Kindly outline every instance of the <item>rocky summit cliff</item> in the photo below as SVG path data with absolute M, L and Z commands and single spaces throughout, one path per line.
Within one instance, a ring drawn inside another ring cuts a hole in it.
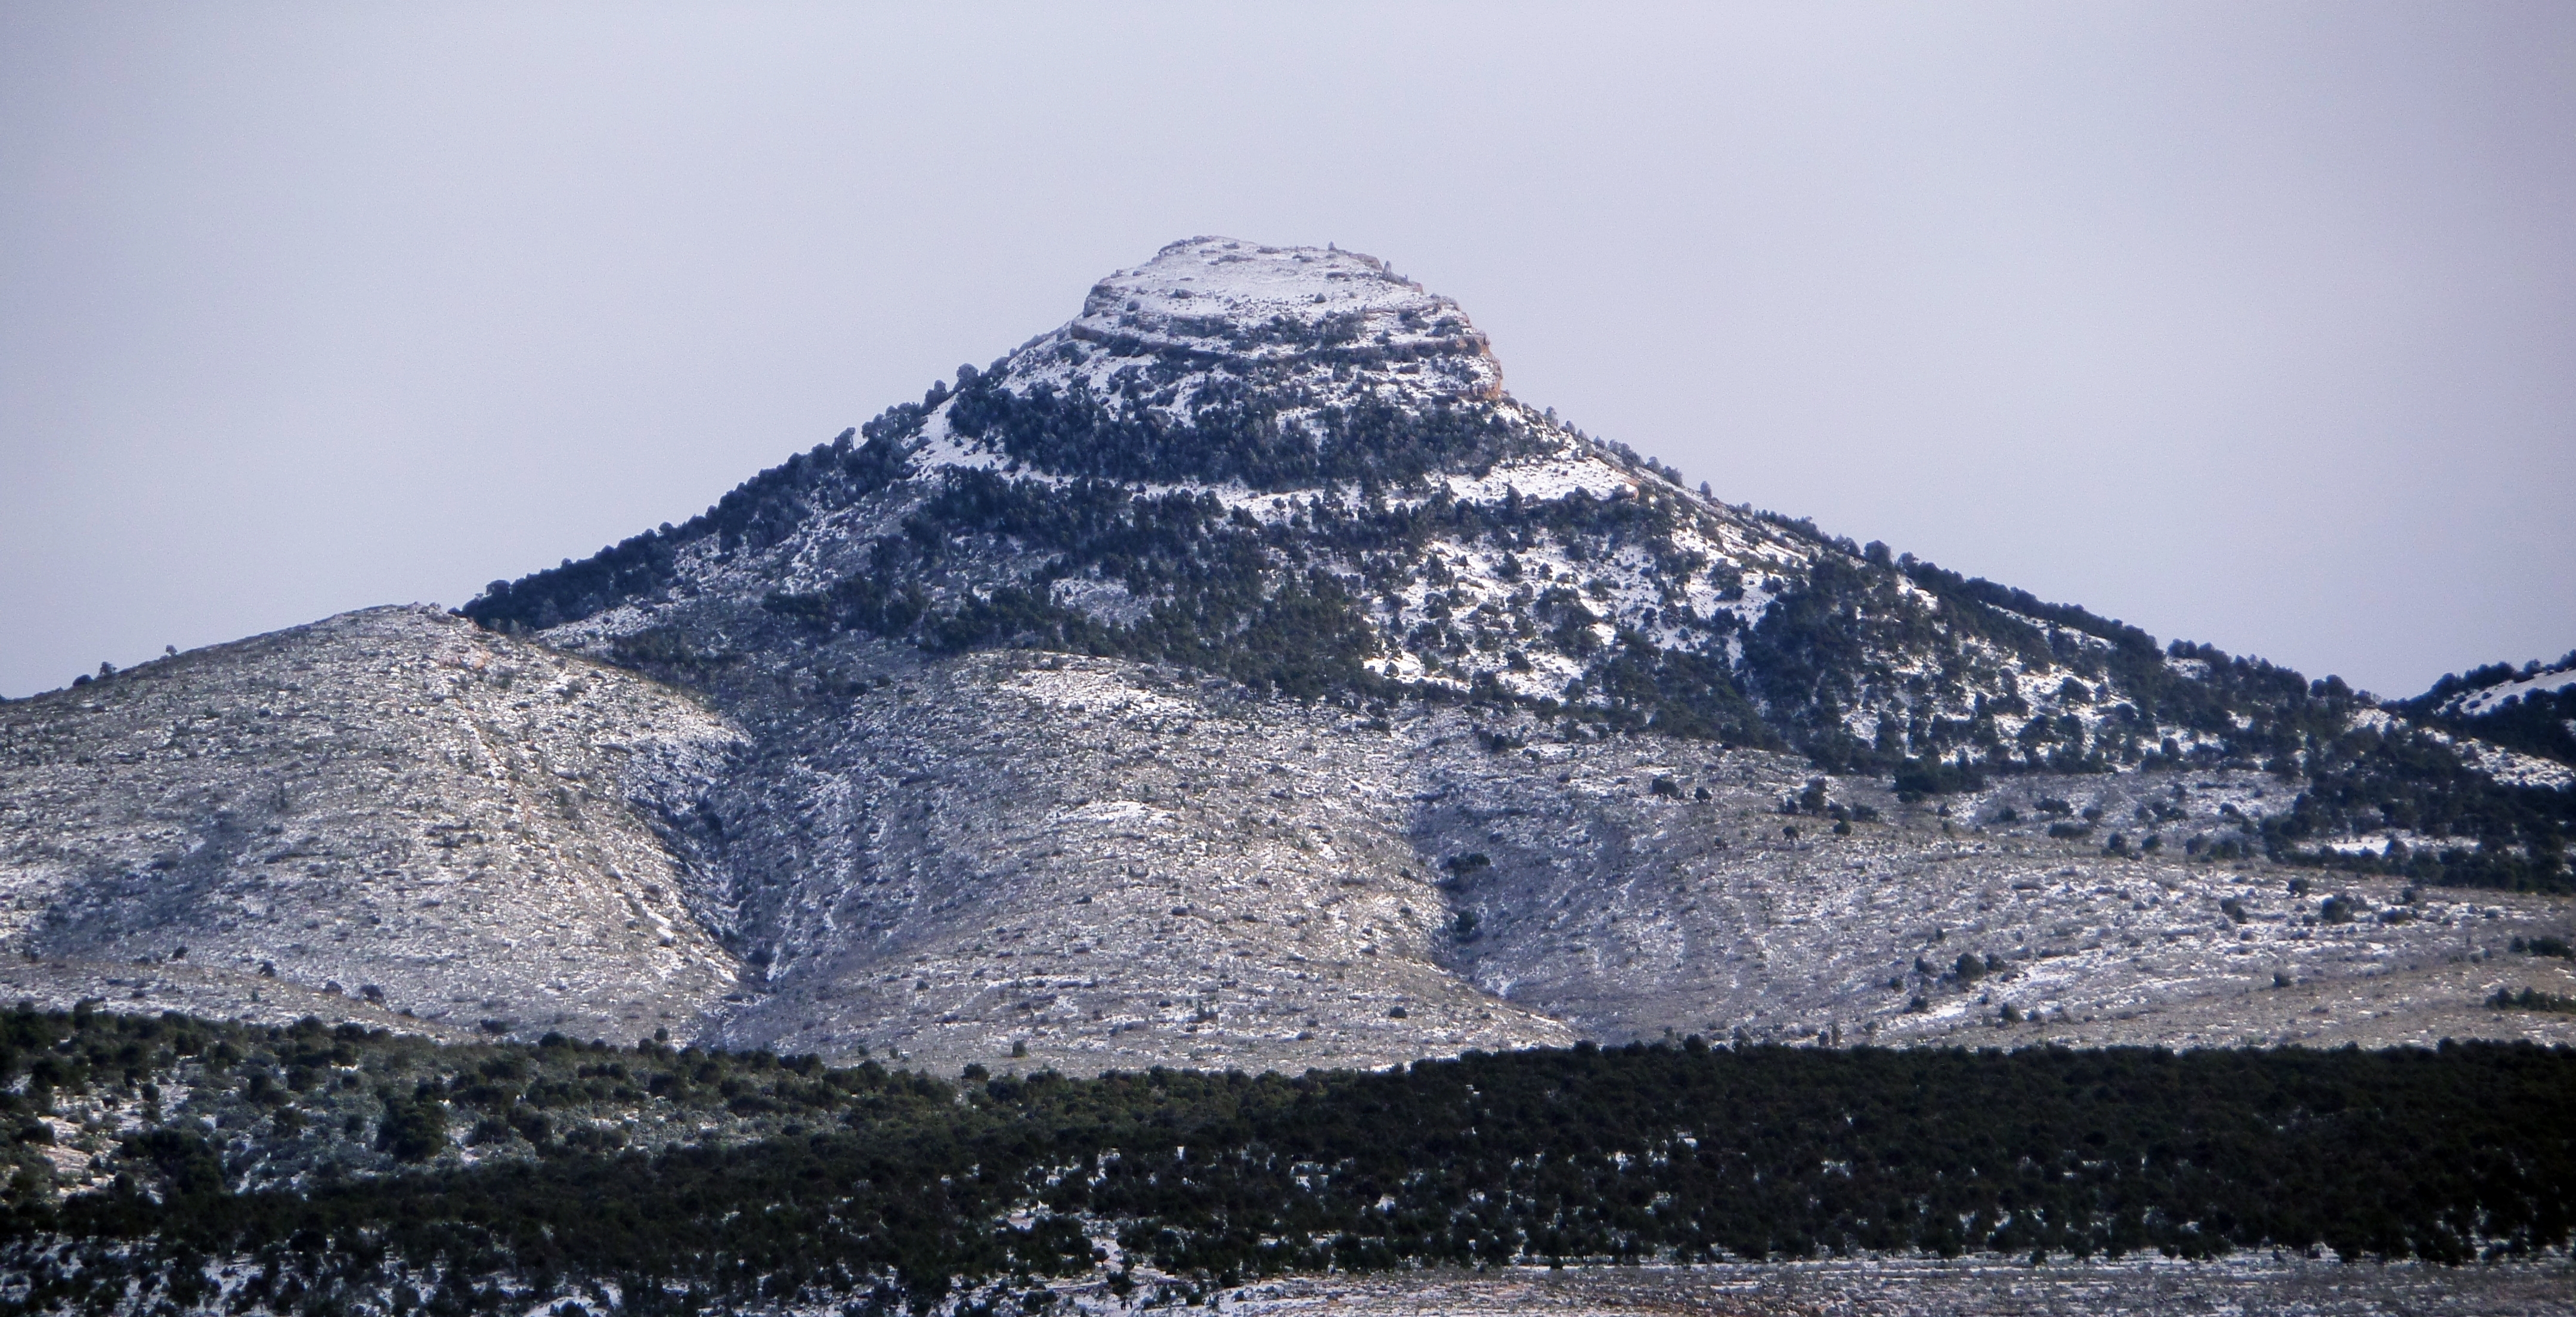
M 2557 669 L 2482 669 L 2402 703 L 2134 628 L 1684 488 L 1678 473 L 1518 402 L 1465 313 L 1367 256 L 1202 237 L 1097 283 L 1072 322 L 745 483 L 703 514 L 482 593 L 456 617 L 384 609 L 168 660 L 0 710 L 0 927 L 15 955 L 0 990 L 232 1013 L 335 1011 L 435 1030 L 677 1037 L 789 1051 L 1085 1071 L 1159 1064 L 1281 1069 L 1666 1033 L 1839 1043 L 2381 1041 L 2568 1034 L 2569 1015 L 2488 1007 L 2498 988 L 2566 992 L 2566 945 L 2576 778 Z

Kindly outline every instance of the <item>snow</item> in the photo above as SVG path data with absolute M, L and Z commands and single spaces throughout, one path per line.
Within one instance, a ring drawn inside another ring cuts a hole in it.
M 2456 751 L 2467 765 L 2505 785 L 2546 787 L 2564 790 L 2576 786 L 2576 769 L 2549 759 L 2528 755 L 2469 738 L 2461 738 L 2454 743 Z
M 1057 605 L 1079 611 L 1096 622 L 1117 626 L 1134 625 L 1151 614 L 1151 602 L 1134 595 L 1122 582 L 1087 578 L 1065 578 L 1052 583 L 1050 596 Z
M 2447 839 L 2429 838 L 2408 829 L 2390 829 L 2367 837 L 2329 841 L 2320 845 L 2319 850 L 2354 856 L 2386 856 L 2396 844 L 2411 850 L 2431 845 L 2437 848 Z
M 952 467 L 974 469 L 994 469 L 1004 465 L 1007 459 L 995 450 L 989 441 L 960 436 L 949 427 L 949 416 L 953 403 L 943 403 L 925 420 L 921 436 L 909 453 L 913 463 L 922 468 Z
M 1499 503 L 1515 492 L 1526 501 L 1550 502 L 1580 493 L 1600 500 L 1637 489 L 1637 478 L 1595 455 L 1581 454 L 1498 465 L 1481 477 L 1452 474 L 1443 477 L 1452 497 L 1462 502 Z
M 1002 365 L 1003 387 L 1025 396 L 1038 389 L 1089 394 L 1187 425 L 1207 390 L 1233 390 L 1247 374 L 1296 393 L 1296 404 L 1278 414 L 1281 426 L 1306 426 L 1322 409 L 1372 403 L 1419 410 L 1439 403 L 1501 401 L 1501 371 L 1458 305 L 1394 274 L 1375 258 L 1331 249 L 1279 248 L 1208 236 L 1171 244 L 1144 265 L 1114 273 L 1093 286 L 1074 320 L 1019 347 Z M 916 458 L 926 466 L 1008 466 L 1007 458 L 970 436 L 953 435 L 943 407 L 929 417 Z
M 2458 736 L 2438 728 L 2418 726 L 2378 709 L 2364 709 L 2353 714 L 2349 725 L 2355 730 L 2375 730 L 2387 735 L 2410 729 L 2420 731 L 2436 742 L 2452 748 L 2467 766 L 2503 784 L 2567 789 L 2576 786 L 2576 770 L 2556 761 L 2507 749 L 2477 738 Z
M 1329 249 L 1268 247 L 1221 237 L 1199 237 L 1171 244 L 1142 266 L 1116 272 L 1095 285 L 1069 329 L 1071 337 L 1101 342 L 1133 337 L 1150 345 L 1274 357 L 1301 355 L 1306 349 L 1285 341 L 1246 346 L 1227 337 L 1226 327 L 1256 328 L 1279 322 L 1354 344 L 1405 349 L 1452 350 L 1462 337 L 1483 345 L 1455 303 L 1395 274 L 1375 257 Z M 1498 390 L 1499 370 L 1489 381 Z
M 622 604 L 617 607 L 556 628 L 554 634 L 558 638 L 553 643 L 565 648 L 580 648 L 586 646 L 603 646 L 612 639 L 643 629 L 651 624 L 650 616 L 643 610 L 631 604 Z M 480 655 L 456 660 L 456 666 L 480 662 Z
M 2511 681 L 2456 697 L 2446 705 L 2445 711 L 2463 716 L 2474 717 L 2490 713 L 2509 700 L 2536 693 L 2550 693 L 2576 686 L 2576 666 Z
M 1059 823 L 1084 823 L 1105 824 L 1128 823 L 1169 817 L 1168 812 L 1155 809 L 1140 802 L 1129 800 L 1115 800 L 1100 802 L 1063 811 L 1055 817 Z
M 1072 668 L 1054 669 L 1038 668 L 1016 673 L 1002 689 L 1060 711 L 1125 716 L 1187 716 L 1195 712 L 1192 705 L 1146 691 L 1095 670 Z

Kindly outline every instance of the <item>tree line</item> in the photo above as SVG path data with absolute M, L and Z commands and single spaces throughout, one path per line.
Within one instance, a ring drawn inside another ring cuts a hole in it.
M 2576 1051 L 2487 1042 L 2382 1051 L 1912 1050 L 1711 1047 L 1698 1041 L 1467 1055 L 1375 1072 L 966 1075 L 961 1081 L 792 1058 L 571 1044 L 462 1048 L 444 1081 L 399 1095 L 397 1119 L 460 1133 L 475 1113 L 535 1106 L 570 1067 L 601 1079 L 601 1101 L 634 1110 L 686 1086 L 711 1101 L 792 1102 L 801 1124 L 752 1141 L 616 1150 L 555 1139 L 527 1155 L 245 1190 L 228 1187 L 223 1153 L 193 1121 L 173 1120 L 129 1137 L 127 1174 L 103 1193 L 13 1198 L 0 1221 L 0 1263 L 28 1281 L 0 1310 L 40 1311 L 134 1277 L 179 1293 L 203 1258 L 255 1258 L 261 1298 L 280 1310 L 333 1312 L 405 1275 L 444 1278 L 416 1302 L 428 1313 L 482 1310 L 504 1278 L 580 1276 L 618 1283 L 635 1309 L 872 1295 L 918 1307 L 967 1284 L 1089 1275 L 1132 1286 L 1139 1262 L 1211 1287 L 1287 1272 L 1439 1265 L 1679 1262 L 1897 1253 L 2088 1257 L 2154 1252 L 2193 1259 L 2270 1248 L 2457 1264 L 2566 1248 L 2576 1217 Z M 82 1053 L 107 1025 L 27 1012 L 13 1033 L 12 1067 Z M 318 1040 L 349 1051 L 360 1074 L 390 1041 L 360 1032 Z M 207 1042 L 242 1048 L 227 1026 L 188 1025 Z

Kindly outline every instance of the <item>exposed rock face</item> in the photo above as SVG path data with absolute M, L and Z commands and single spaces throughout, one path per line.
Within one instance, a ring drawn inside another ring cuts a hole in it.
M 923 1062 L 1112 1067 L 1369 1065 L 1464 1049 L 1686 1033 L 1832 1041 L 2378 1041 L 2566 1033 L 2568 1017 L 2483 1009 L 2496 986 L 2551 986 L 2565 961 L 2492 958 L 2515 938 L 2564 935 L 2564 900 L 2431 884 L 2563 885 L 2569 768 L 2543 723 L 2413 709 L 2114 623 L 1685 491 L 1671 473 L 1510 399 L 1484 341 L 1457 307 L 1355 254 L 1195 238 L 1096 285 L 1074 321 L 744 485 L 703 516 L 485 593 L 457 620 L 386 609 L 204 652 L 6 709 L 0 856 L 8 943 L 86 985 L 139 957 L 231 982 L 364 992 L 424 1020 L 627 1038 L 649 1031 L 799 1052 L 891 1048 Z M 181 975 L 128 974 L 147 1001 Z M 2329 851 L 2384 878 L 2314 868 Z

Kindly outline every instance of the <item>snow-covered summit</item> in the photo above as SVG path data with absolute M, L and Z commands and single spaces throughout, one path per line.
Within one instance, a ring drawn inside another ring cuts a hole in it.
M 1222 237 L 1197 237 L 1169 244 L 1143 265 L 1110 274 L 1091 288 L 1076 319 L 1025 347 L 1011 362 L 1013 375 L 1042 378 L 1077 357 L 1098 367 L 1145 358 L 1228 364 L 1264 375 L 1267 383 L 1350 384 L 1353 373 L 1406 376 L 1404 392 L 1416 397 L 1499 398 L 1503 379 L 1487 343 L 1456 303 L 1396 274 L 1379 258 L 1332 248 L 1274 247 Z
M 1091 288 L 1080 315 L 1066 329 L 1071 336 L 1097 343 L 1133 339 L 1147 346 L 1272 359 L 1336 350 L 1372 356 L 1464 355 L 1489 359 L 1485 341 L 1455 302 L 1401 277 L 1378 258 L 1331 248 L 1271 247 L 1220 237 L 1199 237 L 1169 244 L 1143 265 L 1114 273 Z
M 1264 492 L 1320 487 L 1335 481 L 1412 484 L 1440 469 L 1482 474 L 1502 457 L 1578 451 L 1576 437 L 1507 399 L 1487 341 L 1455 303 L 1393 273 L 1377 258 L 1330 248 L 1271 247 L 1218 236 L 1169 244 L 1143 265 L 1114 273 L 1092 286 L 1076 319 L 1027 342 L 987 371 L 964 371 L 953 394 L 942 385 L 912 417 L 872 424 L 871 432 L 904 436 L 904 423 L 919 426 L 910 457 L 917 469 L 1006 465 L 1016 471 L 1139 482 L 1237 483 Z

